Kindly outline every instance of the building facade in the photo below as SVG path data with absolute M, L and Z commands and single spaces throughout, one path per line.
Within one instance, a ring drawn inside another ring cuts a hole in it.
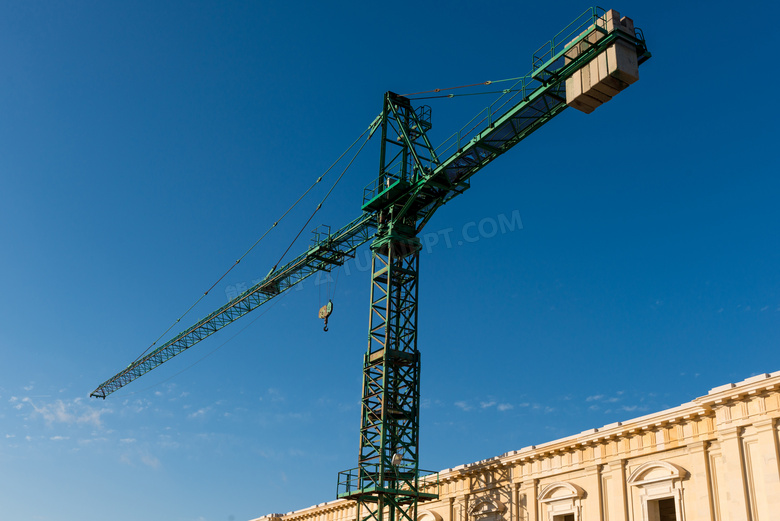
M 728 384 L 713 389 L 706 395 L 680 406 L 624 422 L 619 422 L 540 445 L 528 447 L 486 460 L 440 471 L 438 482 L 439 500 L 419 504 L 418 521 L 767 521 L 780 520 L 780 468 L 778 420 L 780 416 L 780 375 L 780 371 L 749 378 L 737 384 Z M 284 514 L 272 514 L 252 521 L 355 521 L 356 509 L 353 502 L 339 500 Z

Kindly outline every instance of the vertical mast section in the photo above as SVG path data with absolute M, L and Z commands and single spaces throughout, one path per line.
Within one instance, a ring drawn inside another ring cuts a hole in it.
M 358 502 L 358 519 L 365 521 L 416 521 L 418 501 L 438 497 L 436 493 L 420 492 L 424 485 L 420 478 L 419 457 L 420 356 L 417 346 L 417 311 L 420 241 L 417 235 L 419 206 L 409 199 L 413 196 L 409 187 L 439 163 L 425 133 L 430 127 L 430 111 L 426 106 L 414 111 L 408 99 L 389 92 L 385 96 L 382 118 L 382 136 L 380 156 L 380 174 L 373 188 L 369 189 L 364 210 L 376 213 L 377 232 L 372 245 L 372 267 L 368 348 L 364 358 L 359 457 L 358 468 L 339 474 L 339 497 L 354 499 Z

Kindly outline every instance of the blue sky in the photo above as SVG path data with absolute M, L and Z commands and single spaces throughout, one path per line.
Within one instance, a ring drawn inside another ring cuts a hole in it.
M 91 2 L 8 3 L 0 23 L 0 278 L 0 518 L 63 521 L 113 520 L 224 521 L 293 510 L 334 499 L 337 472 L 355 466 L 357 460 L 361 363 L 367 336 L 368 275 L 362 255 L 330 285 L 313 280 L 103 400 L 88 399 L 89 391 L 132 361 L 196 300 L 376 117 L 386 90 L 403 93 L 519 76 L 529 71 L 532 53 L 588 5 L 565 1 L 551 9 L 538 2 L 449 3 Z M 626 3 L 612 6 L 643 27 L 653 58 L 640 68 L 640 81 L 589 116 L 570 109 L 473 178 L 472 189 L 439 211 L 426 230 L 420 290 L 419 343 L 423 358 L 422 467 L 440 470 L 678 405 L 725 383 L 780 369 L 777 346 L 780 329 L 778 166 L 773 32 L 760 23 L 780 16 L 774 4 L 735 7 L 726 2 Z M 322 186 L 284 221 L 184 321 L 193 321 L 227 301 L 230 292 L 267 274 L 328 187 Z M 358 215 L 364 186 L 377 175 L 377 150 L 368 146 L 314 221 L 339 226 Z M 433 139 L 440 142 L 491 100 L 478 96 L 468 100 L 433 100 Z M 330 291 L 336 306 L 326 334 L 316 313 Z M 516 223 L 494 232 L 496 222 Z M 292 250 L 306 248 L 306 236 Z

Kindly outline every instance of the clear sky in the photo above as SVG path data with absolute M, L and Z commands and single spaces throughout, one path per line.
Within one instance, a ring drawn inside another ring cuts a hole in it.
M 337 472 L 357 465 L 361 359 L 366 347 L 369 279 L 363 255 L 329 285 L 312 281 L 153 371 L 105 400 L 87 398 L 90 391 L 131 362 L 195 301 L 376 117 L 386 90 L 405 93 L 519 76 L 529 71 L 533 52 L 588 6 L 580 3 L 466 2 L 5 2 L 0 24 L 0 520 L 238 521 L 333 500 Z M 644 30 L 653 58 L 640 68 L 640 81 L 588 116 L 571 108 L 474 177 L 471 190 L 439 211 L 428 227 L 421 265 L 419 344 L 422 356 L 421 466 L 438 471 L 685 403 L 718 385 L 780 369 L 780 242 L 776 34 L 771 21 L 780 18 L 776 3 L 624 2 L 615 7 Z M 328 187 L 323 185 L 280 225 L 182 322 L 191 322 L 226 302 L 231 292 L 267 274 Z M 337 226 L 359 215 L 363 187 L 377 175 L 378 158 L 373 145 L 364 151 L 314 221 Z M 441 141 L 491 100 L 477 95 L 472 99 L 433 100 L 433 139 Z M 336 307 L 326 334 L 316 312 L 330 293 Z M 519 225 L 493 232 L 501 218 Z M 307 245 L 306 233 L 291 251 L 300 253 Z

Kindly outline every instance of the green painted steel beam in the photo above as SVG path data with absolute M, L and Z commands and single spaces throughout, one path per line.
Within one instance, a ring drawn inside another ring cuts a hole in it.
M 153 351 L 133 362 L 125 369 L 97 387 L 90 396 L 104 399 L 112 393 L 213 334 L 219 330 L 300 283 L 317 271 L 327 271 L 334 265 L 342 263 L 344 259 L 354 255 L 354 251 L 373 237 L 375 226 L 372 215 L 364 214 L 316 244 L 309 250 L 303 253 L 285 265 L 266 276 L 263 280 Z
M 484 126 L 463 143 L 459 132 L 456 151 L 440 163 L 425 134 L 413 135 L 409 127 L 413 110 L 409 99 L 390 93 L 386 93 L 383 112 L 379 175 L 372 188 L 367 189 L 363 210 L 377 215 L 377 233 L 371 247 L 373 253 L 369 345 L 365 356 L 360 439 L 359 468 L 340 473 L 337 497 L 357 500 L 359 521 L 416 521 L 418 502 L 439 497 L 421 486 L 419 470 L 419 412 L 420 354 L 417 348 L 417 297 L 420 243 L 417 236 L 438 208 L 467 189 L 469 179 L 488 164 L 537 130 L 566 108 L 565 80 L 620 38 L 638 46 L 637 54 L 642 56 L 643 40 L 615 32 L 603 36 L 586 51 L 573 58 L 566 56 L 567 49 L 588 37 L 599 25 L 598 10 L 594 8 L 576 23 L 570 25 L 572 33 L 563 31 L 551 41 L 549 51 L 534 59 L 534 69 L 521 80 L 520 100 L 505 110 L 487 111 Z M 437 159 L 427 168 L 419 159 L 424 155 Z M 394 355 L 399 352 L 406 353 L 407 359 Z M 397 457 L 401 467 L 392 463 Z
M 418 234 L 440 206 L 469 189 L 469 179 L 488 164 L 534 132 L 566 108 L 564 81 L 619 37 L 636 45 L 639 64 L 650 58 L 641 30 L 637 29 L 634 37 L 621 32 L 608 35 L 586 52 L 567 64 L 563 58 L 567 47 L 554 40 L 550 42 L 550 57 L 521 80 L 521 100 L 503 113 L 488 111 L 486 119 L 491 123 L 476 134 L 447 158 L 440 162 L 424 131 L 430 128 L 430 122 L 419 118 L 414 110 L 410 111 L 424 139 L 422 144 L 435 167 L 427 173 L 418 155 L 414 156 L 419 175 L 414 179 L 396 179 L 386 191 L 384 185 L 378 182 L 371 199 L 362 207 L 365 213 L 326 240 L 335 247 L 332 252 L 323 256 L 305 252 L 246 292 L 148 354 L 135 361 L 122 371 L 97 387 L 90 396 L 103 398 L 190 347 L 318 271 L 328 270 L 339 263 L 339 254 L 347 255 L 372 238 L 376 226 L 375 215 L 384 207 L 402 200 L 400 215 L 416 207 Z M 405 147 L 418 146 L 410 132 L 403 132 Z M 540 82 L 538 71 L 543 70 L 555 75 L 552 80 Z M 388 111 L 384 111 L 372 124 L 372 133 L 379 127 L 382 118 L 387 118 Z M 409 171 L 405 162 L 401 173 L 408 177 Z M 383 125 L 383 144 L 388 139 Z M 597 16 L 594 8 L 588 16 Z M 394 157 L 403 156 L 401 151 Z
M 639 65 L 651 57 L 639 28 L 631 35 L 617 31 L 608 34 L 602 29 L 604 9 L 590 8 L 538 50 L 532 58 L 532 70 L 505 94 L 514 93 L 502 106 L 491 106 L 477 116 L 483 119 L 456 132 L 441 153 L 431 145 L 426 132 L 431 128 L 430 107 L 413 107 L 410 99 L 390 92 L 385 95 L 383 110 L 370 127 L 371 135 L 381 127 L 380 165 L 378 178 L 364 190 L 363 214 L 332 234 L 318 235 L 313 246 L 278 270 L 274 270 L 259 283 L 144 356 L 96 388 L 90 395 L 102 399 L 318 272 L 329 271 L 351 257 L 360 246 L 371 240 L 372 270 L 368 348 L 364 356 L 360 441 L 358 467 L 339 474 L 337 497 L 358 501 L 357 521 L 417 521 L 417 503 L 439 497 L 438 475 L 427 475 L 419 466 L 420 354 L 417 348 L 417 302 L 420 243 L 418 235 L 437 210 L 469 188 L 471 177 L 566 109 L 565 81 L 619 39 L 636 46 Z M 604 35 L 574 58 L 566 55 L 567 50 L 588 38 L 594 30 Z
M 359 468 L 339 474 L 338 497 L 356 499 L 364 512 L 357 519 L 383 521 L 384 511 L 392 512 L 391 521 L 416 521 L 417 502 L 438 497 L 438 489 L 419 471 L 418 450 L 419 426 L 419 353 L 417 349 L 417 283 L 420 242 L 417 236 L 439 208 L 467 190 L 472 176 L 565 110 L 565 80 L 619 38 L 636 46 L 639 65 L 650 57 L 640 29 L 633 35 L 615 32 L 607 35 L 572 60 L 564 56 L 570 45 L 588 36 L 582 32 L 595 25 L 602 10 L 592 8 L 548 42 L 532 60 L 532 70 L 512 88 L 518 101 L 506 107 L 488 107 L 482 120 L 469 130 L 458 132 L 443 153 L 431 145 L 426 132 L 431 128 L 429 108 L 413 108 L 409 99 L 388 92 L 383 111 L 371 125 L 371 134 L 381 127 L 380 177 L 364 193 L 363 214 L 269 275 L 260 282 L 97 387 L 90 395 L 102 399 L 299 283 L 318 271 L 327 271 L 343 263 L 360 246 L 373 239 L 371 318 L 369 329 L 369 346 L 365 359 Z M 394 399 L 397 409 L 389 411 L 387 397 Z M 402 463 L 393 466 L 391 458 L 400 453 Z M 455 150 L 442 160 L 450 148 Z
M 463 145 L 458 142 L 458 148 L 428 175 L 421 178 L 410 189 L 407 208 L 411 208 L 421 192 L 431 189 L 440 191 L 437 199 L 420 213 L 418 233 L 442 205 L 463 192 L 462 185 L 485 166 L 529 136 L 565 109 L 565 81 L 617 40 L 628 42 L 636 47 L 639 65 L 643 64 L 650 56 L 641 30 L 637 28 L 634 37 L 619 30 L 606 35 L 573 60 L 564 56 L 569 48 L 587 37 L 587 33 L 574 37 L 563 31 L 556 36 L 560 41 L 551 40 L 549 58 L 519 81 L 518 94 L 520 101 L 504 111 L 488 112 L 484 119 L 489 122 Z M 591 27 L 599 31 L 596 21 L 603 10 L 594 8 L 586 12 L 586 18 L 574 30 Z M 543 69 L 555 76 L 541 81 L 538 72 Z

